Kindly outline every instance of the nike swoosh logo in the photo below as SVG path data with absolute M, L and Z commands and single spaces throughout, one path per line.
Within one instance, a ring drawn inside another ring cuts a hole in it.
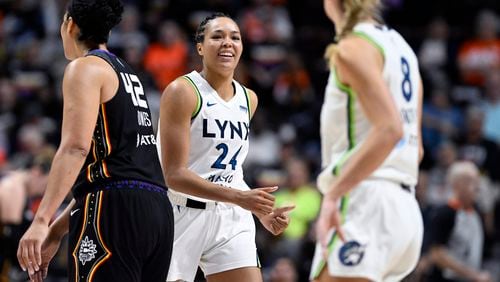
M 218 103 L 213 103 L 207 102 L 206 106 L 207 104 L 207 107 L 210 107 L 215 105 Z
M 81 209 L 76 209 L 71 211 L 70 212 L 70 216 L 73 216 L 76 212 L 80 210 Z

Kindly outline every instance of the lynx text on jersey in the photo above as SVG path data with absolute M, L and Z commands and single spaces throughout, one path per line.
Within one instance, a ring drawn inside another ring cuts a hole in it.
M 203 118 L 203 131 L 202 136 L 205 138 L 218 138 L 222 139 L 227 138 L 233 139 L 248 140 L 249 132 L 249 123 L 242 121 L 236 121 L 213 119 L 209 119 Z

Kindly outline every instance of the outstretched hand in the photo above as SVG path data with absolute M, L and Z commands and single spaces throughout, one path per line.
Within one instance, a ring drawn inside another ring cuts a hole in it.
M 260 221 L 265 228 L 274 235 L 278 235 L 282 233 L 288 226 L 290 219 L 288 213 L 296 207 L 293 205 L 291 206 L 285 206 L 274 209 L 272 212 L 259 218 Z
M 273 208 L 275 200 L 275 197 L 271 193 L 277 190 L 279 188 L 275 186 L 276 187 L 269 187 L 257 188 L 246 191 L 239 191 L 238 198 L 235 203 L 241 207 L 250 211 L 257 216 L 260 217 L 267 215 L 273 212 Z

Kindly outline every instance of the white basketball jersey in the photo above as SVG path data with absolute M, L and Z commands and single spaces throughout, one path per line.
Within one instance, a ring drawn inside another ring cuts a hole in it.
M 418 149 L 419 139 L 418 116 L 419 86 L 420 78 L 417 59 L 411 48 L 398 32 L 385 26 L 381 26 L 369 23 L 359 23 L 354 28 L 354 34 L 364 38 L 378 48 L 384 56 L 383 78 L 387 84 L 403 123 L 404 135 L 384 162 L 370 177 L 380 179 L 385 179 L 404 184 L 413 185 L 417 184 L 418 168 Z M 344 163 L 360 146 L 365 140 L 371 127 L 370 123 L 365 115 L 357 98 L 357 94 L 349 87 L 341 83 L 336 76 L 336 70 L 332 67 L 325 93 L 324 103 L 322 107 L 321 116 L 322 161 L 325 168 L 330 169 L 332 174 L 336 175 Z
M 211 182 L 239 190 L 250 190 L 243 178 L 242 164 L 247 156 L 249 144 L 249 138 L 250 104 L 248 94 L 244 86 L 233 80 L 233 86 L 236 93 L 230 101 L 223 100 L 218 94 L 198 72 L 194 71 L 182 77 L 193 86 L 198 97 L 198 106 L 191 122 L 190 148 L 188 168 L 201 177 Z M 209 202 L 209 200 L 178 192 L 175 188 L 169 187 L 169 191 L 198 201 Z M 161 157 L 160 144 L 160 132 L 158 132 L 157 145 L 158 151 Z

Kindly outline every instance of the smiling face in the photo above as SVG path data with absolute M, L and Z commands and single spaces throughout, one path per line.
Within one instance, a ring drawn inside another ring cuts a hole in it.
M 239 27 L 237 25 L 232 19 L 225 17 L 219 17 L 209 21 L 206 25 L 204 32 L 204 38 L 202 42 L 197 44 L 198 53 L 203 57 L 204 68 L 223 73 L 233 72 L 238 63 L 243 49 Z

